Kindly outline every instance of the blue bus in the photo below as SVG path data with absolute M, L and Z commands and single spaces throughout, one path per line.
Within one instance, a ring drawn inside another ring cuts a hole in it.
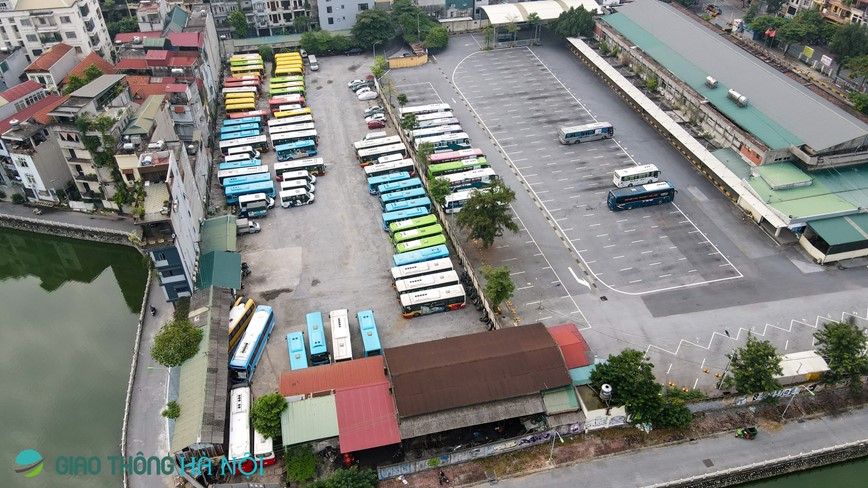
M 271 175 L 268 173 L 259 173 L 255 174 L 225 178 L 222 182 L 224 187 L 269 181 L 271 181 Z
M 286 335 L 287 344 L 291 370 L 307 369 L 308 365 L 307 357 L 304 342 L 304 337 L 302 332 L 293 332 Z
M 250 383 L 256 367 L 264 350 L 267 341 L 275 325 L 275 321 L 272 307 L 264 305 L 259 305 L 241 339 L 235 349 L 229 363 L 229 371 L 232 382 L 237 383 Z
M 230 119 L 226 119 L 223 123 L 223 127 L 250 124 L 255 124 L 258 126 L 262 126 L 262 119 L 259 117 L 244 117 L 246 118 Z
M 248 167 L 253 167 L 261 165 L 261 160 L 253 159 L 246 159 L 237 161 L 220 163 L 218 167 L 218 171 L 223 171 Z
M 327 349 L 326 338 L 323 325 L 322 316 L 320 312 L 307 313 L 306 317 L 311 364 L 315 366 L 330 363 L 331 359 Z
M 387 182 L 389 183 L 382 184 L 377 188 L 377 192 L 381 194 L 405 190 L 422 187 L 422 181 L 418 178 L 404 179 L 406 180 Z
M 379 186 L 386 183 L 396 182 L 408 179 L 410 178 L 409 172 L 397 172 L 368 178 L 368 190 L 371 195 L 377 195 Z
M 426 196 L 425 188 L 418 187 L 404 190 L 385 193 L 381 191 L 379 197 L 381 207 L 384 211 L 388 204 L 408 200 L 421 198 Z
M 401 253 L 393 255 L 393 260 L 394 266 L 401 266 L 448 257 L 449 257 L 449 253 L 448 248 L 444 245 L 439 245 L 437 246 L 431 247 L 409 252 Z
M 384 210 L 386 212 L 393 212 L 415 207 L 424 207 L 429 213 L 431 209 L 431 200 L 427 197 L 420 197 L 386 204 Z
M 282 145 L 275 147 L 278 161 L 285 161 L 293 159 L 297 159 L 311 157 L 317 155 L 317 150 L 316 143 L 312 140 L 304 140 L 294 143 Z
M 268 197 L 275 198 L 276 193 L 274 184 L 271 180 L 266 182 L 253 183 L 242 185 L 238 185 L 230 186 L 225 188 L 226 203 L 230 205 L 237 204 L 239 196 L 255 193 L 263 193 Z
M 657 182 L 644 185 L 610 190 L 607 199 L 608 206 L 612 211 L 617 211 L 665 203 L 672 202 L 677 191 L 671 183 L 665 182 Z
M 387 233 L 389 230 L 389 225 L 394 222 L 415 218 L 430 214 L 430 210 L 427 210 L 423 207 L 410 208 L 410 209 L 393 212 L 389 212 L 383 213 L 383 228 Z
M 221 134 L 253 130 L 261 130 L 261 124 L 245 123 L 247 124 L 242 124 L 228 125 L 224 124 L 220 130 Z
M 366 357 L 381 355 L 382 352 L 375 321 L 373 310 L 365 310 L 358 312 L 357 316 L 365 352 Z
M 262 135 L 261 130 L 245 130 L 247 131 L 221 133 L 220 137 L 220 141 L 225 141 L 243 138 L 256 137 Z

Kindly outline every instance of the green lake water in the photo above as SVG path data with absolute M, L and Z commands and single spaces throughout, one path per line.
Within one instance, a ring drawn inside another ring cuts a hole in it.
M 120 476 L 111 476 L 107 456 L 118 455 L 124 403 L 137 322 L 147 274 L 141 255 L 129 248 L 0 229 L 0 309 L 2 313 L 0 349 L 0 412 L 0 429 L 3 441 L 0 445 L 0 458 L 6 467 L 0 473 L 0 487 L 115 487 L 120 485 Z M 99 476 L 60 476 L 54 471 L 58 456 L 96 456 L 102 459 Z M 43 472 L 29 479 L 14 471 L 16 455 L 25 448 L 37 450 L 45 460 Z

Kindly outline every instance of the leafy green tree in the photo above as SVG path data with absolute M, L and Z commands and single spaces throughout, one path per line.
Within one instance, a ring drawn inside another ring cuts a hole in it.
M 384 56 L 376 56 L 374 65 L 371 67 L 371 71 L 375 78 L 380 79 L 384 76 L 388 68 L 388 64 Z M 400 101 L 400 94 L 399 96 L 399 103 Z
M 305 445 L 289 447 L 285 452 L 285 461 L 287 473 L 287 482 L 304 482 L 316 476 L 316 459 L 311 445 L 305 443 Z
M 138 32 L 138 20 L 134 17 L 126 17 L 114 22 L 109 22 L 106 26 L 110 38 L 114 39 L 118 33 Z
M 489 187 L 489 191 L 475 191 L 464 205 L 456 220 L 457 225 L 462 228 L 469 229 L 468 239 L 480 239 L 484 249 L 490 247 L 496 237 L 501 236 L 504 228 L 516 233 L 519 229 L 513 218 L 509 204 L 515 200 L 515 192 L 498 179 Z
M 406 94 L 402 93 L 397 95 L 397 100 L 400 107 L 404 107 L 408 101 L 408 98 Z M 411 128 L 415 123 L 415 114 L 409 114 L 405 116 L 403 122 L 407 123 L 409 116 L 413 116 L 412 121 Z
M 770 14 L 776 14 L 780 12 L 781 8 L 786 2 L 786 0 L 766 0 L 766 12 Z
M 861 56 L 868 53 L 868 26 L 854 23 L 850 23 L 838 30 L 830 42 L 829 48 L 831 52 L 839 56 L 839 64 L 847 58 Z
M 263 60 L 269 62 L 274 62 L 274 51 L 270 46 L 266 45 L 260 46 L 258 51 Z
M 494 39 L 495 32 L 493 27 L 489 24 L 484 27 L 483 30 L 484 41 L 486 46 L 485 49 L 490 49 L 492 43 Z
M 417 156 L 419 160 L 426 169 L 429 162 L 429 156 L 434 153 L 434 148 L 432 143 L 423 143 L 417 150 Z
M 228 20 L 229 25 L 233 27 L 235 31 L 235 33 L 239 38 L 243 38 L 247 36 L 248 29 L 248 25 L 246 17 L 243 12 L 239 10 L 235 10 L 229 15 Z
M 734 386 L 739 393 L 749 393 L 770 392 L 780 389 L 780 384 L 773 376 L 782 374 L 779 357 L 774 346 L 769 341 L 762 341 L 749 333 L 745 346 L 736 350 L 727 356 L 731 359 L 731 368 L 732 376 L 724 379 L 725 384 Z
M 161 413 L 162 416 L 172 420 L 177 419 L 180 415 L 180 405 L 175 401 L 173 400 L 168 402 L 166 408 Z
M 527 17 L 527 24 L 534 28 L 534 38 L 537 42 L 539 39 L 539 29 L 541 22 L 539 15 L 535 12 L 531 12 Z
M 496 268 L 489 266 L 482 267 L 482 273 L 486 280 L 484 291 L 492 307 L 498 307 L 503 301 L 512 297 L 515 288 L 515 284 L 511 278 L 509 268 L 504 266 Z
M 410 0 L 394 0 L 392 4 L 391 12 L 394 22 L 398 24 L 398 19 L 401 15 L 406 14 L 415 15 L 420 9 Z
M 401 122 L 401 127 L 407 131 L 413 131 L 416 123 L 416 114 L 406 114 L 403 118 Z M 403 94 L 399 94 L 398 98 L 400 106 L 403 106 L 406 102 L 406 95 Z M 400 97 L 404 95 L 405 98 L 404 103 L 401 103 Z
M 386 11 L 382 9 L 370 9 L 359 13 L 356 17 L 356 21 L 351 30 L 353 36 L 360 45 L 365 46 L 373 46 L 375 42 L 380 42 L 384 43 L 395 37 L 395 29 L 390 14 Z
M 856 90 L 861 90 L 866 78 L 868 78 L 868 55 L 862 55 L 860 56 L 848 58 L 844 65 L 849 71 L 848 77 L 851 79 L 857 79 L 862 78 L 859 88 Z
M 445 197 L 451 194 L 451 187 L 449 181 L 444 178 L 434 178 L 429 181 L 428 191 L 434 201 L 441 205 L 445 203 Z
M 329 488 L 376 488 L 378 483 L 377 474 L 370 470 L 360 470 L 353 465 L 350 469 L 339 469 L 327 480 L 326 485 Z
M 516 21 L 511 19 L 506 25 L 505 28 L 510 35 L 511 33 L 513 42 L 515 42 L 517 32 L 520 30 L 516 22 Z
M 693 416 L 691 411 L 687 407 L 684 400 L 680 398 L 665 395 L 662 400 L 660 413 L 655 420 L 655 424 L 661 427 L 683 428 L 687 428 L 691 425 Z
M 866 346 L 868 346 L 868 336 L 865 335 L 865 331 L 853 322 L 832 322 L 824 324 L 823 328 L 814 333 L 818 352 L 827 362 L 830 370 L 825 377 L 832 383 L 844 379 L 858 379 L 850 384 L 859 385 L 858 377 L 868 373 L 868 355 L 866 355 Z
M 436 51 L 442 50 L 447 46 L 449 38 L 448 37 L 448 31 L 445 27 L 439 26 L 435 26 L 428 31 L 423 44 L 428 49 Z
M 303 33 L 308 32 L 310 27 L 311 21 L 309 17 L 305 15 L 301 15 L 294 18 L 292 24 L 293 28 L 296 33 Z
M 175 320 L 165 323 L 156 335 L 150 352 L 153 359 L 163 366 L 170 367 L 179 366 L 198 352 L 203 333 L 201 329 L 195 327 L 187 320 Z
M 594 25 L 593 14 L 585 9 L 582 5 L 578 8 L 573 8 L 560 14 L 555 24 L 554 31 L 559 35 L 563 37 L 588 36 L 593 33 Z
M 868 94 L 858 92 L 854 91 L 850 91 L 846 97 L 854 104 L 854 108 L 865 114 L 868 114 Z
M 339 53 L 345 51 L 353 46 L 353 42 L 348 38 L 344 36 L 340 35 L 333 35 L 331 38 L 330 45 L 329 49 L 334 52 Z
M 749 25 L 750 25 L 752 21 L 756 18 L 759 13 L 761 5 L 761 1 L 752 2 L 747 11 L 743 17 L 743 21 Z
M 103 75 L 103 73 L 99 68 L 92 64 L 83 73 L 83 77 L 76 75 L 71 75 L 69 80 L 63 90 L 63 94 L 67 95 L 88 84 Z
M 616 355 L 610 355 L 607 362 L 598 365 L 591 375 L 592 386 L 599 391 L 603 384 L 609 384 L 612 388 L 612 394 L 611 403 L 615 405 L 624 405 L 628 413 L 633 416 L 634 420 L 644 422 L 652 422 L 657 419 L 661 412 L 663 403 L 660 395 L 662 387 L 656 380 L 654 376 L 652 363 L 646 359 L 641 351 L 631 349 L 627 349 Z
M 252 423 L 255 430 L 267 438 L 274 438 L 280 436 L 281 432 L 281 413 L 288 408 L 287 400 L 279 393 L 274 392 L 263 396 L 257 399 L 254 403 L 251 410 Z
M 309 53 L 314 54 L 321 54 L 331 50 L 332 36 L 329 32 L 320 30 L 303 33 L 300 43 L 301 47 Z

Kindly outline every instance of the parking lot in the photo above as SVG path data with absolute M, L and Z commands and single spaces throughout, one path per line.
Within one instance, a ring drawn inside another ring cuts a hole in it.
M 276 206 L 261 222 L 262 232 L 238 237 L 238 248 L 253 274 L 244 280 L 244 291 L 258 301 L 275 307 L 276 325 L 255 376 L 254 396 L 276 391 L 280 372 L 290 369 L 285 334 L 304 329 L 306 313 L 320 311 L 327 322 L 329 310 L 347 308 L 351 317 L 354 358 L 364 354 L 354 315 L 361 310 L 373 308 L 383 348 L 485 330 L 473 305 L 463 310 L 420 317 L 410 320 L 403 318 L 389 275 L 393 250 L 382 227 L 380 207 L 376 199 L 368 194 L 365 179 L 353 152 L 352 143 L 362 138 L 367 131 L 361 114 L 369 102 L 359 101 L 347 87 L 347 81 L 367 75 L 369 63 L 359 56 L 337 56 L 320 59 L 320 71 L 306 74 L 307 102 L 312 111 L 320 138 L 318 152 L 326 161 L 326 175 L 317 178 L 314 204 L 286 209 Z M 276 161 L 276 154 L 272 151 L 263 155 L 263 163 L 272 166 Z

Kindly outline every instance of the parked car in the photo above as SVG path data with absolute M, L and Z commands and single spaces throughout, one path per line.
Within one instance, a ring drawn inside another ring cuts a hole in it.
M 366 83 L 364 82 L 367 80 L 355 79 L 353 80 L 352 80 L 347 84 L 348 88 L 352 88 L 353 86 L 354 85 Z
M 374 86 L 374 82 L 365 82 L 363 83 L 356 84 L 351 87 L 351 91 L 357 92 L 361 89 L 366 89 L 364 88 L 370 89 Z
M 379 113 L 381 114 L 375 114 L 371 116 L 365 118 L 365 122 L 369 122 L 372 120 L 384 120 L 386 119 L 385 114 Z
M 374 91 L 368 90 L 358 94 L 358 99 L 362 101 L 370 100 L 374 100 L 378 98 L 378 93 Z
M 370 87 L 363 87 L 355 91 L 356 95 L 358 95 L 364 92 L 373 91 Z
M 352 47 L 344 52 L 344 54 L 348 56 L 351 55 L 355 55 L 360 54 L 364 51 L 361 48 L 357 47 Z
M 299 54 L 304 58 L 308 57 L 308 53 L 304 49 L 300 49 Z
M 364 114 L 365 118 L 378 113 L 384 113 L 384 110 L 382 106 L 378 105 L 374 105 L 369 107 L 365 110 Z
M 384 128 L 386 124 L 384 119 L 373 119 L 367 122 L 367 126 L 369 130 L 378 129 Z

